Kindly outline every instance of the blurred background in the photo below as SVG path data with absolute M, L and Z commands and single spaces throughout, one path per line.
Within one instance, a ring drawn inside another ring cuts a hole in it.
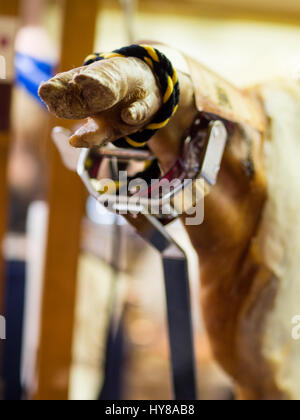
M 238 86 L 249 86 L 277 77 L 294 78 L 300 73 L 300 2 L 296 0 L 117 0 L 0 0 L 0 57 L 5 57 L 6 67 L 0 69 L 0 234 L 1 250 L 0 275 L 0 314 L 6 319 L 6 340 L 0 340 L 0 397 L 7 400 L 30 399 L 171 399 L 169 359 L 165 314 L 165 303 L 160 256 L 140 239 L 122 218 L 107 213 L 88 197 L 78 177 L 64 168 L 50 137 L 51 129 L 58 124 L 72 129 L 75 123 L 57 120 L 49 115 L 37 96 L 38 86 L 57 72 L 80 66 L 87 55 L 93 51 L 110 51 L 140 39 L 160 41 L 182 50 Z M 234 399 L 231 382 L 213 362 L 202 324 L 199 303 L 199 273 L 196 257 L 181 224 L 176 222 L 169 229 L 189 255 L 200 399 Z

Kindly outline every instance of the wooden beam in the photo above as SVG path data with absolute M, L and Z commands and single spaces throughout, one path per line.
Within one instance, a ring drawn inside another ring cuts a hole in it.
M 19 6 L 19 0 L 0 0 L 0 16 L 6 15 L 11 16 L 18 16 Z
M 41 334 L 38 365 L 38 388 L 34 399 L 43 400 L 64 400 L 68 399 L 70 369 L 72 354 L 72 343 L 74 320 L 74 311 L 76 291 L 77 265 L 79 252 L 82 215 L 83 217 L 86 193 L 78 176 L 64 168 L 57 151 L 49 139 L 50 180 L 49 191 L 49 206 L 50 210 L 43 293 L 41 323 Z M 98 11 L 99 0 L 64 0 L 64 12 L 61 47 L 61 60 L 59 70 L 64 71 L 81 65 L 85 57 L 93 50 Z M 59 125 L 70 126 L 70 123 L 54 120 L 52 126 Z
M 184 2 L 181 0 L 139 0 L 138 5 L 138 10 L 142 13 L 148 13 L 159 14 L 169 16 L 178 16 L 206 18 L 240 20 L 250 20 L 279 23 L 294 25 L 300 24 L 300 2 L 297 0 L 287 0 L 287 2 L 282 2 L 278 0 L 242 0 L 185 0 Z M 120 5 L 119 0 L 104 0 L 104 6 L 108 9 L 120 10 Z
M 288 13 L 300 13 L 300 4 L 298 0 L 285 0 L 284 2 L 281 0 L 186 0 L 185 3 L 196 6 L 204 5 L 222 8 L 222 9 L 227 8 L 233 9 L 234 8 L 242 10 L 267 13 L 271 12 Z M 176 3 L 179 3 L 179 0 L 171 0 Z M 140 0 L 143 2 L 147 2 L 147 0 Z M 152 1 L 156 2 L 159 0 L 154 0 Z

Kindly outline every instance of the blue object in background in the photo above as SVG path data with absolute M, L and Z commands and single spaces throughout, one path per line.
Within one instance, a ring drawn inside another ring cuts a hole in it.
M 15 58 L 16 84 L 22 87 L 31 95 L 37 100 L 39 101 L 41 105 L 45 106 L 41 100 L 38 95 L 38 88 L 42 82 L 47 81 L 55 75 L 56 64 L 44 62 L 33 57 L 17 52 Z
M 19 261 L 6 261 L 6 277 L 4 298 L 5 306 L 5 311 L 4 315 L 6 320 L 6 339 L 3 343 L 3 353 L 1 370 L 3 383 L 3 399 L 16 401 L 22 399 L 21 374 L 22 342 L 23 336 L 23 322 L 24 306 L 25 284 L 25 272 L 26 266 L 25 262 Z

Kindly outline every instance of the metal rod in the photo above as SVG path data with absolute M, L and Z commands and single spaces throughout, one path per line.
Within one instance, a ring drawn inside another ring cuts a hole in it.
M 197 400 L 197 386 L 194 341 L 192 317 L 187 257 L 185 253 L 177 243 L 171 237 L 163 225 L 154 216 L 143 215 L 138 219 L 128 216 L 126 218 L 137 230 L 140 235 L 162 255 L 164 274 L 169 337 L 173 390 L 175 400 Z
M 135 21 L 135 15 L 137 7 L 137 1 L 139 0 L 120 0 L 121 6 L 123 10 L 124 17 L 124 21 L 126 33 L 128 40 L 128 42 L 132 43 L 136 40 L 135 31 L 135 27 L 134 23 Z
M 173 389 L 174 395 L 176 400 L 197 400 L 196 374 L 194 344 L 191 307 L 189 280 L 187 261 L 185 254 L 178 258 L 164 253 L 163 258 L 164 277 L 167 306 L 168 326 L 171 357 L 172 363 Z
M 149 160 L 154 160 L 155 156 L 149 151 L 140 151 L 132 149 L 106 148 L 100 148 L 102 149 L 97 149 L 97 152 L 102 156 L 110 158 L 116 158 L 128 160 L 144 161 Z

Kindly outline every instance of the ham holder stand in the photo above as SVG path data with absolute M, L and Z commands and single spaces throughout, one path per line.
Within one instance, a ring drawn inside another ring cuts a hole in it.
M 143 172 L 129 178 L 134 182 L 141 177 L 148 185 L 147 189 L 136 188 L 133 194 L 126 185 L 123 189 L 121 179 L 115 180 L 130 167 L 140 167 L 142 162 L 147 162 L 146 167 L 157 161 L 149 151 L 117 149 L 112 145 L 99 149 L 72 149 L 67 142 L 71 133 L 65 129 L 58 127 L 53 130 L 52 137 L 60 152 L 64 163 L 69 169 L 76 170 L 89 192 L 97 201 L 116 214 L 121 214 L 135 229 L 139 235 L 161 254 L 163 263 L 172 375 L 174 400 L 197 400 L 197 391 L 195 354 L 187 256 L 181 247 L 167 232 L 166 225 L 184 214 L 191 214 L 189 209 L 197 207 L 203 209 L 204 198 L 212 186 L 216 183 L 227 139 L 227 129 L 221 120 L 211 121 L 206 129 L 200 128 L 195 130 L 199 124 L 199 119 L 195 119 L 192 132 L 184 139 L 182 155 L 170 171 L 153 183 L 150 170 L 150 179 L 142 176 Z M 117 185 L 112 194 L 109 188 L 103 188 L 101 173 L 106 173 L 109 167 L 112 186 Z M 167 179 L 174 187 L 165 193 L 164 184 Z M 155 208 L 155 214 L 150 213 Z

